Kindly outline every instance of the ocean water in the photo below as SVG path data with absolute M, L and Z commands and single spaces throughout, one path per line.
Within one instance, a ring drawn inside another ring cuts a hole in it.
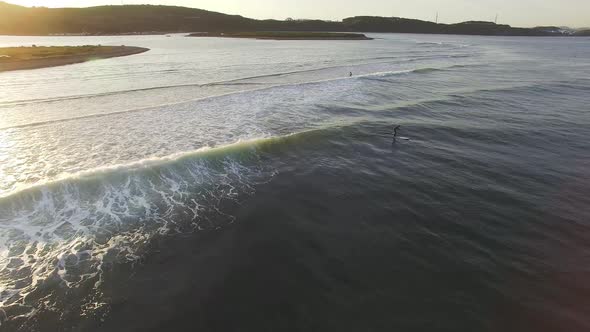
M 374 34 L 374 41 L 269 41 L 153 36 L 87 37 L 0 37 L 0 46 L 29 45 L 131 45 L 151 48 L 148 53 L 54 68 L 0 73 L 0 331 L 571 331 L 590 331 L 590 38 L 536 38 Z M 393 128 L 399 124 L 403 138 L 392 139 Z

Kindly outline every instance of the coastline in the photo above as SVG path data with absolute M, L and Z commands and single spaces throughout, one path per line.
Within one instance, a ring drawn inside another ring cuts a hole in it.
M 324 32 L 278 32 L 272 31 L 270 32 L 244 32 L 234 33 L 206 32 L 192 33 L 186 36 L 189 37 L 202 37 L 233 38 L 267 40 L 373 40 L 373 38 L 368 37 L 364 34 L 360 33 L 346 33 Z
M 0 61 L 0 72 L 37 69 L 60 66 L 79 63 L 101 59 L 105 59 L 125 56 L 143 53 L 150 50 L 147 48 L 128 46 L 96 46 L 92 52 L 78 54 L 43 57 L 35 59 L 20 59 Z M 0 56 L 3 52 L 6 48 L 0 48 Z M 40 47 L 38 48 L 35 47 L 31 48 L 25 48 L 28 49 L 43 49 Z

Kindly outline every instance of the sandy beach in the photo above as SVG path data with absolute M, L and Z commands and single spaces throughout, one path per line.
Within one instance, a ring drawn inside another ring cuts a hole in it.
M 150 49 L 140 47 L 124 46 L 81 46 L 79 47 L 30 47 L 0 48 L 0 72 L 19 70 L 25 70 L 59 66 L 71 64 L 81 63 L 94 60 L 125 56 L 142 53 Z

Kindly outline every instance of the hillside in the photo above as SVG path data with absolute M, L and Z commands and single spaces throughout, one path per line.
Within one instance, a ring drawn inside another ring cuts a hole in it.
M 198 9 L 172 6 L 134 5 L 116 6 L 104 6 L 84 8 L 28 8 L 0 2 L 0 34 L 11 35 L 85 34 L 112 34 L 166 32 L 211 32 L 270 31 L 332 31 L 355 32 L 384 32 L 456 34 L 524 36 L 538 36 L 565 35 L 561 32 L 548 29 L 536 29 L 514 28 L 507 25 L 499 25 L 488 22 L 467 22 L 456 24 L 442 24 L 412 19 L 362 16 L 347 18 L 340 22 L 313 20 L 255 20 L 236 15 L 230 15 Z
M 0 33 L 17 35 L 36 34 L 85 33 L 94 34 L 111 34 L 137 32 L 168 31 L 190 31 L 212 27 L 222 27 L 230 29 L 246 26 L 253 21 L 239 16 L 234 16 L 201 10 L 180 7 L 139 5 L 135 6 L 104 6 L 85 8 L 27 8 L 4 3 L 0 3 Z

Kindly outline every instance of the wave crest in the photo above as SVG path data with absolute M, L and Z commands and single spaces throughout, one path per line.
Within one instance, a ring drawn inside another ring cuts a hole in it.
M 235 221 L 227 210 L 240 201 L 240 197 L 252 194 L 256 185 L 268 181 L 276 174 L 261 162 L 255 146 L 249 143 L 238 143 L 231 146 L 158 159 L 81 174 L 57 181 L 29 188 L 0 199 L 0 289 L 0 304 L 4 306 L 19 303 L 30 306 L 31 312 L 51 291 L 42 286 L 48 282 L 61 284 L 66 288 L 76 288 L 85 285 L 99 293 L 103 273 L 115 262 L 133 262 L 141 257 L 143 249 L 154 235 L 216 229 Z

